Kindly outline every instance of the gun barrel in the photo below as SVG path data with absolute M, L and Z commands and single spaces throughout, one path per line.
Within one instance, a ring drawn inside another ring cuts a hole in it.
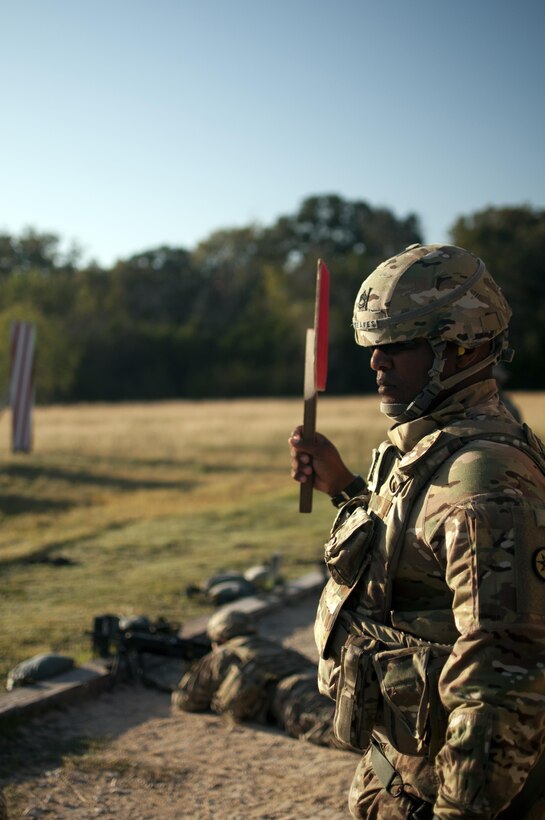
M 127 651 L 145 652 L 150 654 L 165 655 L 183 658 L 187 660 L 194 660 L 202 657 L 211 651 L 211 642 L 206 638 L 181 638 L 177 636 L 161 635 L 136 631 L 129 631 L 119 636 L 119 646 Z

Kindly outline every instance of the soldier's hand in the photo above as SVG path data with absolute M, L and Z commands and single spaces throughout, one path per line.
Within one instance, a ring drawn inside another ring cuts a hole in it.
M 314 475 L 314 487 L 318 490 L 333 496 L 340 492 L 353 481 L 355 476 L 345 465 L 337 449 L 332 442 L 320 433 L 316 433 L 314 444 L 303 443 L 302 436 L 302 426 L 298 426 L 291 434 L 288 440 L 291 458 L 291 477 L 301 483 L 305 483 Z

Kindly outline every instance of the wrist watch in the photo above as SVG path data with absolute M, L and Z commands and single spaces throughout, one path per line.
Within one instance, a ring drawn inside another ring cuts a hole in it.
M 361 494 L 366 489 L 366 484 L 363 478 L 358 474 L 341 492 L 331 497 L 331 501 L 334 506 L 338 508 L 349 500 Z

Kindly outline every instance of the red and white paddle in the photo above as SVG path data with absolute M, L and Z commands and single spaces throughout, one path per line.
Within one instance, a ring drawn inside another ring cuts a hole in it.
M 303 443 L 311 444 L 315 441 L 317 408 L 317 397 L 318 391 L 325 391 L 326 387 L 328 362 L 328 329 L 330 274 L 324 262 L 319 259 L 317 265 L 314 327 L 307 329 L 306 338 L 304 381 L 304 398 Z M 300 497 L 299 512 L 312 512 L 313 482 L 311 476 L 307 481 L 300 485 Z

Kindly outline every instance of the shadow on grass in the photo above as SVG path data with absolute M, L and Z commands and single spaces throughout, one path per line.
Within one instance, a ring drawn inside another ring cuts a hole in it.
M 130 525 L 130 521 L 115 522 L 92 533 L 77 538 L 54 541 L 43 547 L 23 556 L 4 560 L 0 560 L 0 568 L 6 569 L 12 567 L 28 564 L 47 563 L 53 563 L 59 566 L 68 566 L 74 564 L 68 559 L 66 562 L 57 560 L 50 555 L 57 551 L 79 545 L 84 541 L 90 540 L 100 535 L 122 529 Z
M 190 490 L 198 483 L 194 481 L 183 481 L 179 479 L 150 479 L 130 478 L 106 474 L 98 474 L 92 471 L 84 470 L 73 470 L 29 464 L 12 464 L 4 467 L 2 471 L 2 479 L 9 481 L 10 479 L 31 482 L 37 479 L 43 479 L 68 483 L 73 487 L 78 485 L 82 486 L 86 485 L 109 488 L 120 490 L 129 490 L 178 489 L 184 491 Z M 25 496 L 17 496 L 23 500 Z
M 13 516 L 31 513 L 35 514 L 55 512 L 62 512 L 77 506 L 77 502 L 66 500 L 38 498 L 20 494 L 3 493 L 0 497 L 0 515 L 9 516 Z

